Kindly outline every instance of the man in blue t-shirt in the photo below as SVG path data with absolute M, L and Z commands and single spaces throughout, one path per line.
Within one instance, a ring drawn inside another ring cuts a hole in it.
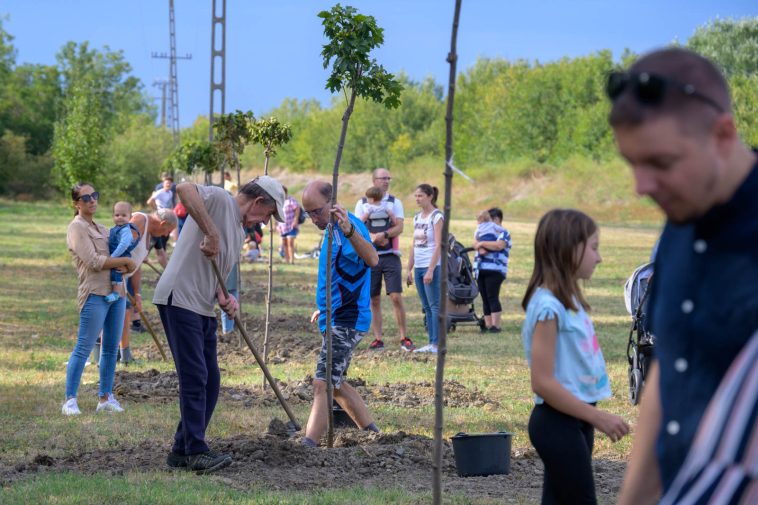
M 311 317 L 312 324 L 318 321 L 322 337 L 322 343 L 313 383 L 314 401 L 302 444 L 313 447 L 317 446 L 327 427 L 328 408 L 326 394 L 326 281 L 327 269 L 331 268 L 332 320 L 332 380 L 335 400 L 353 419 L 357 426 L 365 430 L 379 432 L 361 396 L 344 379 L 354 350 L 369 328 L 371 322 L 370 295 L 371 267 L 378 265 L 378 255 L 370 241 L 368 230 L 362 222 L 339 205 L 331 207 L 332 185 L 322 181 L 313 181 L 305 187 L 302 198 L 303 206 L 315 226 L 326 231 L 332 214 L 337 222 L 333 230 L 332 258 L 328 257 L 328 236 L 323 242 L 320 256 L 316 302 L 318 309 Z
M 606 91 L 613 102 L 609 118 L 620 152 L 632 168 L 638 194 L 652 198 L 668 217 L 659 243 L 649 301 L 650 329 L 655 336 L 655 357 L 645 381 L 634 445 L 618 503 L 640 505 L 657 503 L 661 494 L 671 490 L 694 442 L 703 442 L 695 436 L 707 405 L 731 365 L 758 326 L 758 156 L 741 141 L 736 127 L 727 83 L 716 66 L 706 58 L 682 48 L 670 48 L 649 53 L 635 62 L 627 72 L 610 74 Z M 696 477 L 687 497 L 688 503 L 723 503 L 754 503 L 749 496 L 750 481 L 755 475 L 755 455 L 748 450 L 749 437 L 734 436 L 745 423 L 755 423 L 755 411 L 747 409 L 718 423 L 709 423 L 705 432 L 716 441 L 726 434 L 727 443 L 718 452 L 717 465 Z

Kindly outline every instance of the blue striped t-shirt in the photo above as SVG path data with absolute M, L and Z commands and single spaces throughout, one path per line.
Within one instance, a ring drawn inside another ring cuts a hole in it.
M 508 269 L 509 255 L 511 247 L 511 237 L 508 231 L 490 220 L 489 222 L 480 223 L 477 227 L 475 234 L 475 241 L 494 241 L 503 240 L 506 244 L 505 248 L 499 251 L 490 251 L 483 255 L 477 254 L 475 261 L 478 270 L 485 270 L 498 271 L 506 275 Z

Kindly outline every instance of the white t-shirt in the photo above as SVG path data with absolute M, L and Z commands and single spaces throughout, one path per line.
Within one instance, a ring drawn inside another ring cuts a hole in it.
M 414 245 L 414 268 L 420 268 L 429 267 L 434 250 L 437 245 L 434 236 L 434 225 L 444 218 L 443 213 L 438 209 L 436 209 L 424 219 L 421 212 L 415 214 L 413 219 L 414 229 L 413 237 Z M 436 266 L 440 264 L 441 258 L 438 258 Z
M 173 209 L 173 191 L 160 189 L 154 192 L 151 197 L 154 199 L 156 206 L 158 210 L 165 208 L 169 209 Z
M 193 218 L 188 216 L 170 260 L 155 289 L 153 303 L 159 305 L 167 305 L 169 296 L 173 294 L 172 306 L 183 308 L 207 317 L 215 317 L 215 301 L 218 284 L 209 259 L 201 252 L 200 247 L 204 235 Z M 219 254 L 215 257 L 222 276 L 225 280 L 233 267 L 238 261 L 245 234 L 241 223 L 242 217 L 236 200 L 221 187 L 197 185 L 197 189 L 209 215 L 219 232 Z
M 403 204 L 398 198 L 393 196 L 393 201 L 389 203 L 390 194 L 386 192 L 381 201 L 382 204 L 386 205 L 386 208 L 394 213 L 394 218 L 399 219 L 404 219 L 404 215 Z M 364 204 L 363 199 L 359 199 L 356 204 L 354 214 L 355 215 L 360 218 L 365 213 L 369 212 L 367 207 L 371 205 L 367 200 Z M 399 256 L 401 255 L 399 244 L 399 237 L 394 237 L 391 239 L 392 247 L 390 250 L 382 251 L 377 251 L 379 255 L 386 254 L 395 254 Z

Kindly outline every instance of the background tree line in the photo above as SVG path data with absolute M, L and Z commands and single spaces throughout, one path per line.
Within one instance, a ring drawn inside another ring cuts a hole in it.
M 81 179 L 109 188 L 110 196 L 140 202 L 147 198 L 173 146 L 170 132 L 155 125 L 156 112 L 140 81 L 131 75 L 131 68 L 120 51 L 91 49 L 87 42 L 69 42 L 58 52 L 56 65 L 17 64 L 12 36 L 4 30 L 0 19 L 0 194 L 47 197 Z M 567 160 L 580 158 L 601 164 L 615 158 L 612 134 L 606 122 L 609 104 L 603 93 L 606 75 L 612 70 L 627 65 L 636 56 L 628 51 L 615 60 L 610 51 L 600 51 L 590 55 L 545 63 L 483 58 L 458 75 L 456 103 L 456 132 L 454 149 L 456 166 L 472 170 L 515 163 L 522 166 L 559 167 Z M 444 136 L 444 98 L 443 87 L 430 78 L 416 82 L 400 74 L 404 89 L 398 109 L 388 110 L 376 103 L 359 100 L 356 107 L 362 111 L 350 121 L 350 139 L 343 154 L 342 167 L 347 172 L 363 172 L 378 166 L 397 169 L 421 159 L 442 159 Z M 698 29 L 685 45 L 714 59 L 722 66 L 730 82 L 738 126 L 747 143 L 758 146 L 758 17 L 740 20 L 715 20 Z M 294 171 L 331 171 L 344 105 L 343 96 L 335 96 L 327 107 L 314 100 L 285 99 L 280 106 L 261 116 L 274 116 L 292 126 L 292 141 L 279 149 L 277 164 Z M 184 140 L 207 141 L 208 117 L 200 117 L 181 133 Z M 241 157 L 242 166 L 260 166 L 261 153 L 249 148 Z
M 120 51 L 91 48 L 87 42 L 68 42 L 57 52 L 55 65 L 17 64 L 13 38 L 4 29 L 0 18 L 0 194 L 48 197 L 80 180 L 90 181 L 108 190 L 110 198 L 128 198 L 144 202 L 155 184 L 158 170 L 172 148 L 170 132 L 155 125 L 156 111 L 140 80 L 131 75 L 131 67 Z

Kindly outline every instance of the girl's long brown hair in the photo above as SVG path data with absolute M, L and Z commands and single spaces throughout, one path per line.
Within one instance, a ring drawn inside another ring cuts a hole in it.
M 537 287 L 543 286 L 551 291 L 558 300 L 566 307 L 573 310 L 578 310 L 575 304 L 576 299 L 585 310 L 590 310 L 590 306 L 584 298 L 575 275 L 583 258 L 576 256 L 577 245 L 585 244 L 597 230 L 597 225 L 589 216 L 580 211 L 572 209 L 554 209 L 542 216 L 537 229 L 534 245 L 534 269 L 521 305 L 525 311 L 530 299 Z

